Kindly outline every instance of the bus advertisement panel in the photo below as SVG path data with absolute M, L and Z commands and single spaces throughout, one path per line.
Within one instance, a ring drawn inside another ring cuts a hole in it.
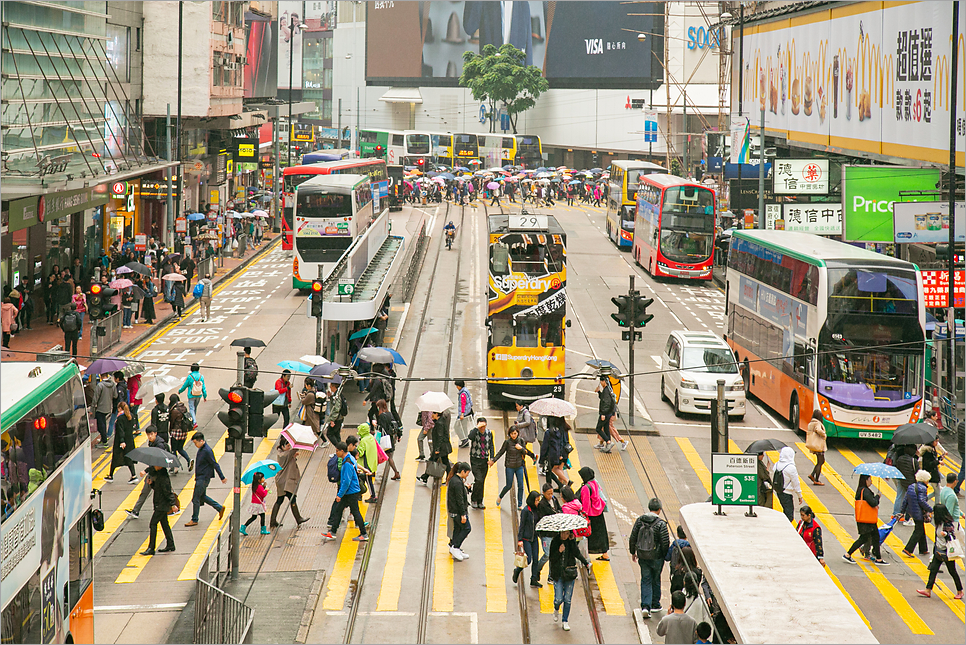
M 652 174 L 639 177 L 632 255 L 639 266 L 644 266 L 653 277 L 673 277 L 712 280 L 714 230 L 716 206 L 715 192 L 705 186 L 670 174 Z
M 616 161 L 611 164 L 609 171 L 609 184 L 606 219 L 606 234 L 620 248 L 631 248 L 633 244 L 636 214 L 636 195 L 640 176 L 651 174 L 666 174 L 667 170 L 663 167 L 649 162 L 639 161 Z

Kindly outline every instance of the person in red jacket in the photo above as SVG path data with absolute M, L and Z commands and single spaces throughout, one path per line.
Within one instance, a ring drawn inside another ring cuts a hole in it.
M 283 421 L 283 428 L 288 426 L 290 422 L 289 412 L 292 400 L 291 389 L 291 370 L 284 369 L 281 376 L 275 383 L 275 389 L 279 394 L 273 402 L 273 413 L 280 414 Z
M 134 418 L 135 429 L 134 434 L 136 436 L 140 434 L 139 406 L 144 401 L 138 395 L 141 384 L 141 374 L 136 374 L 131 376 L 127 380 L 127 386 L 129 394 L 131 412 Z
M 811 508 L 807 505 L 803 505 L 800 509 L 800 521 L 798 525 L 798 532 L 802 537 L 806 544 L 822 566 L 826 565 L 824 558 L 824 551 L 821 526 L 819 525 Z

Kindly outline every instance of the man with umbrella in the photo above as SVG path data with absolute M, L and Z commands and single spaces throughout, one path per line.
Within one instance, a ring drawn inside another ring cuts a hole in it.
M 155 547 L 157 535 L 157 530 L 159 523 L 165 537 L 166 543 L 158 552 L 175 552 L 173 534 L 167 519 L 168 515 L 177 504 L 177 498 L 173 492 L 168 472 L 165 466 L 153 465 L 151 470 L 150 485 L 153 491 L 153 497 L 154 511 L 150 520 L 149 539 L 148 547 L 141 555 L 150 556 L 155 554 Z
M 143 470 L 139 473 L 139 477 L 146 478 L 140 494 L 134 506 L 126 511 L 129 518 L 138 519 L 140 511 L 148 497 L 152 491 L 151 484 L 154 472 L 153 467 L 149 475 L 147 470 Z M 160 449 L 166 453 L 170 452 L 166 442 L 160 435 L 156 426 L 150 425 L 145 430 L 146 435 L 148 442 L 147 447 Z M 166 511 L 170 509 L 170 504 L 161 507 Z M 167 468 L 162 468 L 165 472 L 167 476 Z

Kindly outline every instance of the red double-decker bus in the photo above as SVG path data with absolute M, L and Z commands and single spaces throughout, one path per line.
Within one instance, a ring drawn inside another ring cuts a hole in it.
M 714 191 L 700 184 L 673 175 L 663 174 L 640 175 L 637 196 L 633 256 L 638 265 L 645 267 L 653 277 L 674 277 L 712 280 L 716 199 Z
M 282 208 L 283 212 L 282 225 L 283 240 L 282 245 L 283 250 L 293 250 L 293 216 L 295 188 L 305 181 L 319 175 L 340 174 L 360 174 L 369 176 L 372 184 L 375 210 L 378 214 L 387 203 L 383 204 L 379 201 L 388 198 L 388 176 L 385 159 L 368 158 L 366 159 L 352 159 L 288 167 L 283 170 Z

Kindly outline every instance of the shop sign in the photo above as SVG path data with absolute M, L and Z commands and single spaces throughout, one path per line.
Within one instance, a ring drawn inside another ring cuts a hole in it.
M 765 228 L 773 231 L 776 227 L 775 224 L 777 220 L 781 219 L 782 205 L 780 204 L 765 204 Z
M 187 219 L 183 217 L 178 217 L 175 222 L 175 231 L 178 233 L 187 233 Z
M 256 162 L 258 157 L 259 147 L 259 142 L 257 137 L 251 137 L 249 138 L 237 138 L 233 139 L 233 155 L 235 163 L 252 162 Z
M 220 192 L 218 189 L 210 190 L 209 201 L 210 204 L 220 204 Z
M 950 226 L 949 205 L 947 201 L 932 202 L 896 202 L 893 207 L 895 238 L 896 243 L 948 243 Z M 958 201 L 955 206 L 955 241 L 959 243 L 966 241 L 966 202 Z
M 142 180 L 139 194 L 141 198 L 150 199 L 166 200 L 168 192 L 167 181 L 152 181 Z M 179 199 L 178 188 L 178 182 L 172 179 L 172 195 L 174 199 Z
M 783 213 L 784 230 L 809 233 L 820 235 L 842 235 L 842 204 L 833 202 L 831 203 L 798 203 L 782 205 Z
M 146 234 L 135 234 L 135 250 L 141 252 L 146 251 L 147 238 Z
M 108 187 L 104 185 L 41 196 L 38 205 L 38 217 L 40 221 L 53 221 L 75 212 L 106 204 L 109 200 Z
M 895 239 L 893 217 L 893 203 L 929 201 L 932 195 L 917 196 L 911 193 L 936 190 L 941 178 L 941 170 L 932 168 L 920 168 L 893 166 L 853 166 L 847 165 L 842 167 L 842 203 L 845 241 L 893 243 Z
M 212 177 L 209 182 L 215 185 L 219 185 L 225 183 L 227 179 L 227 169 L 229 157 L 227 153 L 216 155 L 214 162 Z
M 111 194 L 113 198 L 121 198 L 126 195 L 129 189 L 129 183 L 125 181 L 119 181 L 111 183 Z
M 236 168 L 239 173 L 245 173 L 252 172 L 258 170 L 258 162 L 245 162 L 243 163 L 236 163 Z
M 780 159 L 775 161 L 773 168 L 774 194 L 795 194 L 824 195 L 828 193 L 829 187 L 829 159 Z
M 923 283 L 924 306 L 928 308 L 948 308 L 948 270 L 922 270 L 921 274 Z M 954 307 L 958 308 L 963 307 L 966 302 L 966 270 L 956 269 L 954 273 Z
M 29 227 L 40 222 L 38 218 L 38 197 L 35 196 L 11 201 L 9 208 L 9 223 L 8 230 L 12 233 Z

